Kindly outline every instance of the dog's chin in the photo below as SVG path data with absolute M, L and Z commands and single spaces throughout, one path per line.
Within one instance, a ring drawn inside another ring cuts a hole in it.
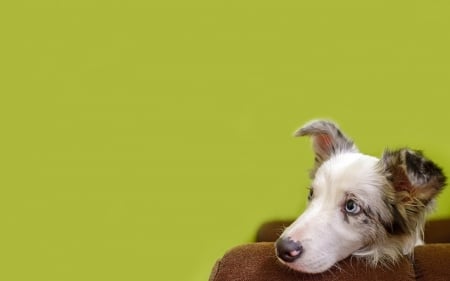
M 330 269 L 335 263 L 336 262 L 319 261 L 306 263 L 299 261 L 297 262 L 287 263 L 281 260 L 279 260 L 280 262 L 291 269 L 295 271 L 302 272 L 302 273 L 315 274 L 322 273 Z

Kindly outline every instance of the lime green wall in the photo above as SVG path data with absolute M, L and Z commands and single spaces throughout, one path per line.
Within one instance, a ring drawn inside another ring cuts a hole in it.
M 307 171 L 313 162 L 309 141 L 290 137 L 293 131 L 311 118 L 326 117 L 336 120 L 365 152 L 379 156 L 385 147 L 409 146 L 421 149 L 450 172 L 450 137 L 448 105 L 450 90 L 450 4 L 446 1 L 180 1 L 48 1 L 26 1 L 0 3 L 1 49 L 0 118 L 2 135 L 1 156 L 1 280 L 206 280 L 214 261 L 232 246 L 251 241 L 258 225 L 273 218 L 294 218 L 304 207 L 308 184 Z M 441 195 L 437 216 L 450 215 L 450 190 Z

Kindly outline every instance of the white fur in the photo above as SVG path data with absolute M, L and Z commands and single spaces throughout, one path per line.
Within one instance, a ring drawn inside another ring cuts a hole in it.
M 378 188 L 384 180 L 376 172 L 377 158 L 357 153 L 343 153 L 333 157 L 318 169 L 312 184 L 314 191 L 314 198 L 305 211 L 295 222 L 284 231 L 283 235 L 301 243 L 304 249 L 302 257 L 293 263 L 287 263 L 291 268 L 301 271 L 312 273 L 323 272 L 342 259 L 365 246 L 364 234 L 354 230 L 342 218 L 342 207 L 347 193 L 359 194 L 363 199 L 381 205 L 381 192 Z

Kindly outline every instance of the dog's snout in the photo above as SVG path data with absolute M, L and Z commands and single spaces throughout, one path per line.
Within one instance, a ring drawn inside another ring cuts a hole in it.
M 280 238 L 275 242 L 277 256 L 282 260 L 289 263 L 294 261 L 300 257 L 303 252 L 303 248 L 300 242 L 291 240 L 289 237 L 285 238 Z

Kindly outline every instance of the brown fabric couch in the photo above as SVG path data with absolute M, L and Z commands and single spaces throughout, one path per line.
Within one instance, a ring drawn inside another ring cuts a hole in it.
M 430 244 L 416 247 L 413 258 L 405 257 L 397 264 L 389 268 L 380 267 L 372 268 L 355 258 L 348 258 L 340 262 L 330 270 L 324 273 L 311 275 L 293 271 L 280 263 L 275 256 L 274 252 L 273 243 L 284 226 L 289 225 L 291 221 L 275 221 L 264 224 L 257 233 L 257 242 L 236 247 L 227 252 L 215 265 L 210 276 L 209 281 L 303 281 L 312 280 L 316 281 L 327 280 L 341 280 L 345 281 L 356 280 L 370 281 L 375 280 L 415 280 L 450 281 L 450 234 L 450 219 L 427 222 L 425 230 L 425 241 Z

